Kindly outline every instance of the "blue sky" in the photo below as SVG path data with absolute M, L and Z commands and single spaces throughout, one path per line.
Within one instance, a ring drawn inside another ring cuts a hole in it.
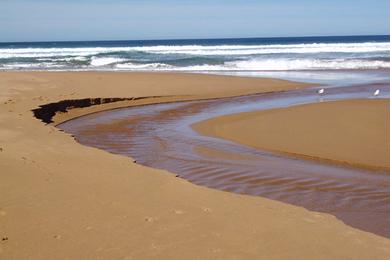
M 0 0 L 0 42 L 13 41 L 86 40 L 105 40 L 122 39 L 126 40 L 147 39 L 255 37 L 293 36 L 340 35 L 390 34 L 390 0 L 285 0 L 224 0 L 197 0 L 154 0 L 51 0 Z

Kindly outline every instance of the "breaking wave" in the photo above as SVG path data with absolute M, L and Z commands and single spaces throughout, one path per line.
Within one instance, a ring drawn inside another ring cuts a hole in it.
M 205 44 L 199 40 L 193 40 L 185 44 L 178 44 L 174 41 L 165 44 L 145 45 L 124 42 L 118 43 L 100 43 L 101 47 L 96 43 L 69 44 L 63 43 L 58 46 L 54 44 L 42 44 L 38 46 L 25 44 L 21 46 L 10 44 L 0 45 L 0 70 L 115 70 L 178 71 L 282 71 L 299 70 L 386 69 L 390 68 L 390 40 L 383 41 L 343 42 L 339 39 L 340 42 L 304 42 L 300 43 L 290 41 L 274 43 L 262 43 L 261 39 L 251 41 L 249 45 L 245 40 L 236 39 L 234 43 L 223 41 L 212 44 Z

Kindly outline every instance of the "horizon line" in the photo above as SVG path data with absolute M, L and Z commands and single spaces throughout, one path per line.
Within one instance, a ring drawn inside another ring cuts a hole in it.
M 371 35 L 320 35 L 298 36 L 283 36 L 261 37 L 254 36 L 248 37 L 235 37 L 213 38 L 175 38 L 167 39 L 169 38 L 153 39 L 140 39 L 134 40 L 136 39 L 130 40 L 119 39 L 105 40 L 55 40 L 33 41 L 6 41 L 4 42 L 0 41 L 0 44 L 6 44 L 29 43 L 66 43 L 73 42 L 71 43 L 84 42 L 137 42 L 144 41 L 142 42 L 165 41 L 180 41 L 203 40 L 222 40 L 245 39 L 270 39 L 293 38 L 319 38 L 342 37 L 381 37 L 386 36 L 390 37 L 390 34 L 373 34 Z

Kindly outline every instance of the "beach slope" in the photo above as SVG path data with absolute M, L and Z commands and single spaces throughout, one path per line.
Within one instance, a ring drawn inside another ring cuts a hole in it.
M 91 98 L 135 98 L 159 96 L 158 98 L 131 99 L 120 105 L 133 105 L 186 99 L 207 98 L 247 94 L 269 91 L 277 91 L 307 86 L 278 80 L 224 77 L 201 75 L 130 73 L 70 73 L 2 72 L 0 76 L 0 259 L 390 259 L 390 240 L 349 227 L 332 216 L 262 198 L 239 195 L 210 189 L 194 185 L 167 172 L 138 165 L 129 158 L 111 154 L 98 149 L 82 146 L 69 135 L 60 131 L 52 125 L 47 125 L 34 117 L 32 110 L 44 104 Z M 74 116 L 93 111 L 89 107 L 79 110 Z M 105 109 L 104 105 L 95 105 L 93 110 Z

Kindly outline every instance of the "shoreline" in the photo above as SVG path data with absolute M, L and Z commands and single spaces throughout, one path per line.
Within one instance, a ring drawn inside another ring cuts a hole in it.
M 209 101 L 230 98 L 251 96 L 255 95 L 264 94 L 280 93 L 289 90 L 283 90 L 277 91 L 262 92 L 250 94 L 237 95 L 233 96 L 209 97 L 202 98 L 179 96 L 165 96 L 167 97 L 162 96 L 156 97 L 152 96 L 146 97 L 140 97 L 141 100 L 137 99 L 133 100 L 132 99 L 123 101 L 111 102 L 87 106 L 85 107 L 74 107 L 70 108 L 65 112 L 63 112 L 56 110 L 55 115 L 50 118 L 54 121 L 47 123 L 52 125 L 57 126 L 63 123 L 85 116 L 97 113 L 133 107 L 137 107 L 160 104 L 180 103 L 183 102 Z M 317 85 L 313 84 L 308 84 L 307 83 L 308 87 L 313 87 Z M 41 107 L 33 110 L 39 110 L 43 108 Z M 78 101 L 76 100 L 69 100 L 72 101 Z M 36 119 L 40 120 L 39 118 Z
M 255 93 L 269 89 L 279 90 L 299 87 L 303 85 L 280 80 L 179 74 L 129 73 L 40 73 L 9 72 L 0 74 L 0 122 L 4 123 L 0 129 L 0 159 L 1 177 L 0 215 L 1 237 L 8 238 L 0 243 L 0 257 L 13 258 L 78 258 L 154 258 L 158 257 L 181 258 L 185 257 L 222 258 L 253 257 L 266 259 L 305 258 L 325 259 L 323 250 L 331 250 L 333 258 L 389 258 L 390 240 L 349 227 L 332 216 L 262 198 L 233 194 L 197 186 L 159 170 L 133 164 L 130 159 L 78 144 L 71 136 L 60 131 L 52 125 L 46 125 L 33 117 L 31 111 L 40 105 L 68 99 L 159 96 L 216 97 Z

